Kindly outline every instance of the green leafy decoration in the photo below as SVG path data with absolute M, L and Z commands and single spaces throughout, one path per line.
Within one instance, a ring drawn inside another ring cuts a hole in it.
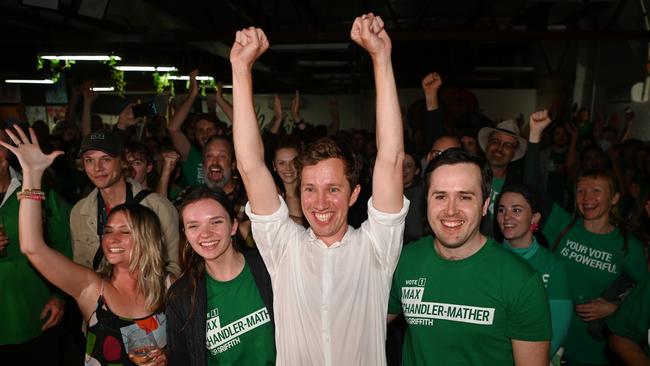
M 170 92 L 173 97 L 174 93 L 174 86 L 173 82 L 169 78 L 170 74 L 168 73 L 160 74 L 154 71 L 153 76 L 154 85 L 156 88 L 156 93 L 161 94 L 164 92 L 165 88 L 169 88 Z
M 59 80 L 62 72 L 70 69 L 75 64 L 75 60 L 60 60 L 54 59 L 48 60 L 38 57 L 37 60 L 37 70 L 41 70 L 45 68 L 46 62 L 47 60 L 48 70 L 49 68 L 50 79 L 55 83 Z
M 103 61 L 103 63 L 110 67 L 111 76 L 115 89 L 119 96 L 123 98 L 126 85 L 124 78 L 124 71 L 119 70 L 116 68 L 118 60 L 115 56 L 110 56 L 108 61 Z

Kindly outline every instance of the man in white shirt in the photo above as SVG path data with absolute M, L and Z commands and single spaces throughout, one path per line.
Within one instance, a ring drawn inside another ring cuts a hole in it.
M 251 220 L 253 235 L 271 277 L 274 294 L 276 330 L 277 363 L 283 365 L 385 365 L 385 316 L 392 275 L 401 250 L 405 216 L 408 210 L 408 202 L 403 196 L 402 180 L 403 132 L 391 60 L 391 43 L 380 18 L 368 13 L 355 19 L 350 37 L 369 53 L 373 63 L 377 94 L 376 105 L 377 124 L 376 129 L 378 151 L 373 176 L 373 196 L 368 204 L 368 219 L 357 231 L 347 225 L 348 208 L 357 200 L 359 192 L 359 166 L 348 146 L 327 138 L 316 141 L 299 156 L 301 207 L 311 229 L 305 229 L 291 220 L 286 204 L 278 195 L 270 172 L 264 162 L 264 150 L 253 106 L 251 69 L 254 63 L 270 46 L 262 30 L 251 27 L 238 32 L 230 56 L 233 74 L 234 139 L 237 162 L 249 199 L 247 213 Z

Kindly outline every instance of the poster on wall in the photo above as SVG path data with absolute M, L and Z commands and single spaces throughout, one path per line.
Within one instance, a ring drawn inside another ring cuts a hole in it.
M 67 107 L 67 105 L 59 105 L 57 106 L 47 106 L 46 109 L 47 118 L 46 122 L 51 125 L 54 125 L 57 121 L 64 120 L 65 118 L 66 111 Z
M 46 104 L 67 104 L 68 102 L 66 87 L 65 78 L 64 76 L 61 76 L 56 84 L 49 86 L 45 92 L 45 98 Z
M 47 121 L 47 111 L 45 106 L 26 106 L 25 108 L 25 112 L 27 119 L 27 121 L 31 124 L 38 120 Z

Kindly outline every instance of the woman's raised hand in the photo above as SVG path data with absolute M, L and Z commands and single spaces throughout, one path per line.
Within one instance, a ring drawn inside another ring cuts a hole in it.
M 14 124 L 14 130 L 6 129 L 5 131 L 15 145 L 15 146 L 0 140 L 0 144 L 17 156 L 24 173 L 37 172 L 41 173 L 51 165 L 55 158 L 63 154 L 63 151 L 55 151 L 49 154 L 44 154 L 40 147 L 35 133 L 33 129 L 29 127 L 29 133 L 30 137 L 28 138 L 24 131 L 18 126 Z

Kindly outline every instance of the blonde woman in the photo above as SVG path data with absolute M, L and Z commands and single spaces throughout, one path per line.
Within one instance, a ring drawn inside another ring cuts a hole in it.
M 75 299 L 88 326 L 85 365 L 104 365 L 113 364 L 134 365 L 129 354 L 141 365 L 167 365 L 166 355 L 162 348 L 166 346 L 165 316 L 161 312 L 165 290 L 164 277 L 164 263 L 161 256 L 163 240 L 159 220 L 149 208 L 135 204 L 127 204 L 114 207 L 110 211 L 101 240 L 102 249 L 108 264 L 98 273 L 79 265 L 47 246 L 44 240 L 41 225 L 41 201 L 45 198 L 41 188 L 41 180 L 43 173 L 62 152 L 56 151 L 48 155 L 42 153 L 33 130 L 29 130 L 30 138 L 17 126 L 14 131 L 5 130 L 15 145 L 0 142 L 4 146 L 17 156 L 23 170 L 23 190 L 17 194 L 20 200 L 19 221 L 19 238 L 21 250 L 38 271 L 50 282 L 70 295 Z M 130 344 L 129 339 L 136 333 L 140 339 L 149 339 L 147 344 Z

